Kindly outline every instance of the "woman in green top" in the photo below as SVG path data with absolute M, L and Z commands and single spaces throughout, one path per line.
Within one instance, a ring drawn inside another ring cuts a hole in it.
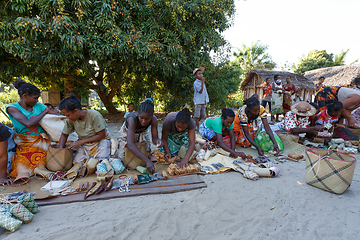
M 100 113 L 94 110 L 82 109 L 81 103 L 73 93 L 70 96 L 62 100 L 59 105 L 59 109 L 66 117 L 65 125 L 59 141 L 60 148 L 64 148 L 69 134 L 75 131 L 79 135 L 79 140 L 72 142 L 69 146 L 70 149 L 78 148 L 73 160 L 74 164 L 82 161 L 90 157 L 93 157 L 99 160 L 109 159 L 111 146 L 110 135 L 106 128 L 107 126 L 104 119 Z
M 242 152 L 235 152 L 235 139 L 233 122 L 235 117 L 233 110 L 224 108 L 221 116 L 212 117 L 208 118 L 203 122 L 199 128 L 199 132 L 201 136 L 210 140 L 214 141 L 216 140 L 219 146 L 226 151 L 230 152 L 229 156 L 234 158 L 239 157 L 245 158 L 245 154 Z M 230 136 L 231 148 L 223 142 L 223 137 Z

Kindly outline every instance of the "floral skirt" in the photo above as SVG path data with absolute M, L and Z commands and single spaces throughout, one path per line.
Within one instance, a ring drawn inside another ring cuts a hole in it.
M 235 139 L 236 145 L 246 147 L 250 147 L 251 145 L 249 141 L 247 140 L 243 131 L 241 127 L 240 130 L 240 131 L 235 133 Z M 249 133 L 253 140 L 255 137 L 256 133 L 251 123 L 248 124 Z
M 272 115 L 281 114 L 283 113 L 283 94 L 278 93 L 274 92 L 272 96 L 272 100 L 271 105 L 272 103 L 271 112 Z
M 171 155 L 176 155 L 179 151 L 182 145 L 188 146 L 189 144 L 188 130 L 186 130 L 184 131 L 176 134 L 176 133 L 169 132 L 168 139 L 168 147 Z M 164 153 L 164 149 L 162 148 L 161 147 L 160 151 Z
M 15 178 L 17 177 L 19 173 L 23 172 L 27 172 L 31 175 L 32 171 L 40 165 L 46 166 L 46 157 L 48 148 L 51 142 L 48 138 L 45 133 L 41 134 L 40 136 L 32 135 L 27 135 L 19 134 L 15 133 L 14 137 L 14 141 L 16 145 L 16 152 L 13 158 L 11 169 L 10 177 Z

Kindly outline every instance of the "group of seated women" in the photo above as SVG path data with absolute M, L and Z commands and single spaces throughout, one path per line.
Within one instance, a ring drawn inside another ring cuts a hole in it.
M 245 100 L 243 105 L 236 114 L 230 109 L 223 109 L 221 115 L 207 118 L 199 128 L 199 134 L 204 138 L 216 142 L 219 147 L 228 152 L 230 157 L 246 157 L 243 152 L 236 151 L 235 146 L 255 147 L 260 155 L 264 155 L 263 141 L 258 141 L 255 136 L 259 134 L 266 134 L 273 150 L 278 153 L 283 148 L 280 138 L 276 135 L 276 130 L 283 130 L 294 134 L 307 133 L 316 135 L 328 123 L 332 124 L 338 120 L 341 115 L 348 119 L 349 124 L 354 124 L 348 112 L 360 103 L 360 96 L 348 90 L 338 87 L 329 89 L 325 88 L 316 95 L 317 103 L 312 105 L 306 102 L 300 102 L 292 105 L 291 111 L 287 112 L 282 122 L 270 127 L 267 120 L 267 113 L 255 96 Z M 161 140 L 158 136 L 158 121 L 154 114 L 154 105 L 152 100 L 148 99 L 141 103 L 137 112 L 130 112 L 120 129 L 118 141 L 118 157 L 124 161 L 126 147 L 136 156 L 144 162 L 149 173 L 155 173 L 154 158 L 150 151 L 151 142 L 163 152 L 165 161 L 177 154 L 181 146 L 185 145 L 187 148 L 185 156 L 179 160 L 180 167 L 186 165 L 190 159 L 195 147 L 195 123 L 189 110 L 185 108 L 179 112 L 169 113 L 164 119 Z M 9 130 L 1 124 L 0 129 L 1 134 L 0 141 L 0 184 L 9 184 L 6 174 L 7 158 L 3 157 L 9 140 L 13 140 L 16 145 L 16 152 L 12 159 L 10 177 L 15 178 L 25 173 L 29 175 L 34 169 L 42 164 L 46 165 L 46 155 L 50 142 L 44 130 L 39 124 L 40 120 L 47 114 L 52 114 L 56 112 L 48 110 L 44 104 L 37 102 L 41 92 L 35 85 L 18 80 L 14 85 L 18 90 L 20 98 L 19 102 L 7 105 L 6 110 L 14 126 L 15 133 L 13 137 L 9 134 Z M 81 104 L 74 94 L 60 101 L 59 110 L 67 118 L 59 142 L 59 148 L 77 149 L 72 163 L 76 164 L 91 156 L 101 161 L 110 157 L 111 137 L 104 119 L 100 113 L 94 110 L 82 109 Z M 79 139 L 67 146 L 66 144 L 69 134 L 75 131 L 78 135 Z M 252 122 L 258 118 L 262 119 L 257 134 L 253 129 Z M 140 142 L 146 143 L 146 155 L 142 152 L 136 144 Z M 336 99 L 332 103 L 327 105 L 323 102 L 327 98 Z M 147 132 L 149 126 L 151 130 L 151 141 Z M 322 111 L 317 113 L 317 106 L 320 106 Z M 331 97 L 326 97 L 329 92 Z M 339 93 L 342 97 L 335 95 Z

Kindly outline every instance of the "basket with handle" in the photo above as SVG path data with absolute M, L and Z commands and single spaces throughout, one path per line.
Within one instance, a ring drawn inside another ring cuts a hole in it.
M 352 156 L 345 153 L 334 150 L 320 149 L 306 149 L 306 183 L 312 186 L 337 194 L 341 194 L 345 192 L 350 186 L 352 181 L 357 159 Z

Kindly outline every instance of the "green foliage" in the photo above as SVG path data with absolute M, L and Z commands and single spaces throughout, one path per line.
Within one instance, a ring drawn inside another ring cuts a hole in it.
M 233 56 L 237 58 L 232 62 L 233 65 L 238 67 L 244 72 L 242 73 L 247 73 L 255 69 L 266 69 L 271 70 L 275 68 L 276 64 L 272 59 L 271 55 L 265 52 L 268 50 L 268 45 L 261 44 L 259 40 L 250 46 L 246 46 L 244 43 L 242 46 L 238 51 L 233 53 Z
M 7 104 L 17 102 L 19 101 L 19 96 L 17 90 L 11 85 L 7 85 L 0 82 L 0 108 L 5 112 Z M 0 122 L 6 125 L 11 126 L 12 126 L 12 124 L 10 120 L 1 112 L 0 113 Z
M 81 87 L 74 88 L 77 95 L 81 89 L 97 91 L 106 108 L 111 112 L 116 112 L 112 99 L 116 94 L 122 105 L 129 101 L 139 103 L 147 93 L 161 98 L 169 96 L 179 103 L 186 101 L 192 84 L 192 69 L 200 65 L 207 67 L 212 66 L 210 52 L 217 50 L 226 43 L 221 33 L 228 28 L 235 10 L 233 0 L 197 0 L 193 1 L 175 0 L 130 0 L 126 1 L 110 0 L 83 0 L 31 1 L 0 1 L 0 58 L 4 60 L 0 66 L 0 80 L 9 83 L 16 77 L 28 76 L 29 80 L 46 88 L 52 83 L 62 89 L 64 79 L 73 81 Z M 101 93 L 93 80 L 102 81 L 107 88 L 106 93 Z
M 311 50 L 306 57 L 300 58 L 299 57 L 299 62 L 297 66 L 295 66 L 295 72 L 298 73 L 303 74 L 307 71 L 313 70 L 315 69 L 328 67 L 344 65 L 345 63 L 345 59 L 347 52 L 348 54 L 349 49 L 345 51 L 343 51 L 342 50 L 340 54 L 335 54 L 335 57 L 333 53 L 328 54 L 325 50 Z

